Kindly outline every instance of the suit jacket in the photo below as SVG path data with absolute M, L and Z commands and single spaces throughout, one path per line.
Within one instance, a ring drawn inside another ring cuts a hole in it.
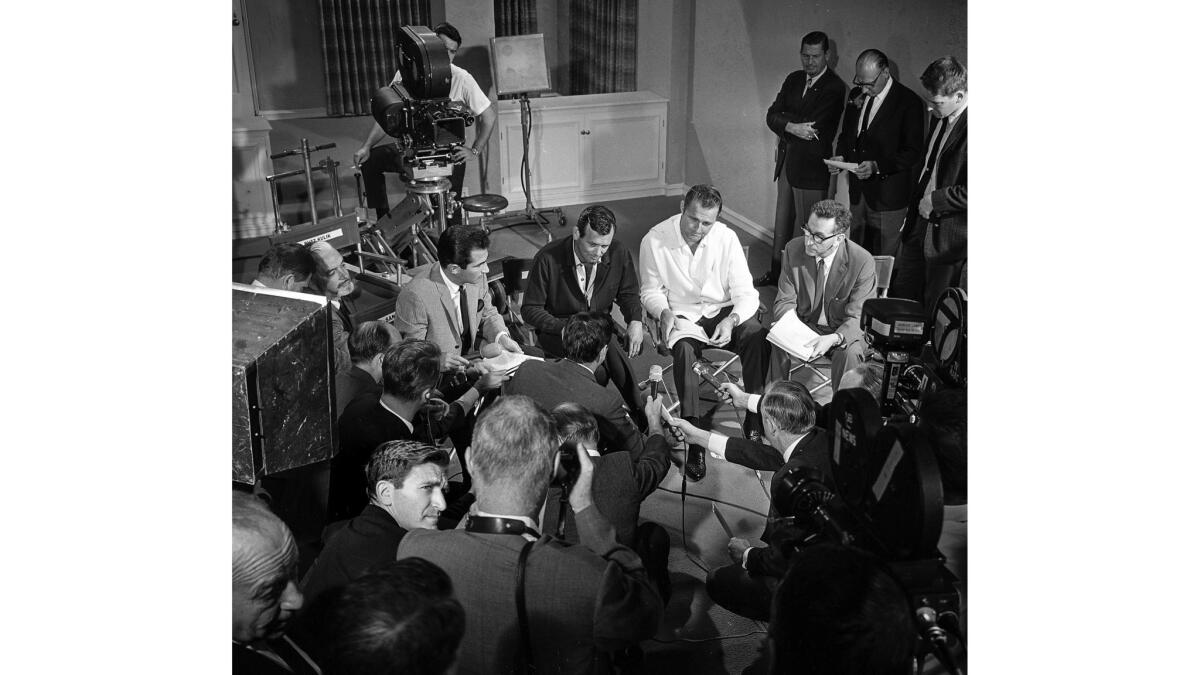
M 535 255 L 521 309 L 521 317 L 540 332 L 558 336 L 571 315 L 584 311 L 611 312 L 614 302 L 619 307 L 626 323 L 642 320 L 643 313 L 639 295 L 639 283 L 632 255 L 626 247 L 615 239 L 595 267 L 592 299 L 588 302 L 576 278 L 572 238 L 566 237 L 547 244 Z
M 593 500 L 597 510 L 614 526 L 617 542 L 633 549 L 641 502 L 654 491 L 666 475 L 670 467 L 669 450 L 665 438 L 660 434 L 653 434 L 646 440 L 644 453 L 638 458 L 627 451 L 612 452 L 594 459 Z M 542 528 L 548 533 L 555 533 L 557 526 L 561 489 L 555 485 L 550 490 Z M 566 511 L 564 537 L 569 542 L 579 542 L 579 535 L 572 510 L 568 507 Z
M 875 297 L 877 283 L 874 259 L 866 250 L 846 238 L 839 246 L 829 266 L 823 298 L 828 325 L 844 336 L 847 345 L 862 338 L 860 319 L 864 300 Z M 788 312 L 797 311 L 802 320 L 808 316 L 815 298 L 816 278 L 816 260 L 805 252 L 805 238 L 795 238 L 785 246 L 781 261 L 782 269 L 778 284 L 779 291 L 773 309 L 773 316 L 776 321 Z
M 457 325 L 459 312 L 442 275 L 439 264 L 434 263 L 412 270 L 413 279 L 402 287 L 396 299 L 395 326 L 405 338 L 425 339 L 437 343 L 443 353 L 462 354 L 462 340 Z M 503 319 L 492 304 L 491 296 L 486 281 L 462 286 L 468 309 L 468 320 L 473 341 L 481 334 L 487 342 L 494 342 L 506 329 Z
M 786 571 L 793 547 L 806 537 L 809 531 L 801 525 L 776 525 L 775 521 L 779 515 L 772 502 L 762 539 L 769 546 L 752 549 L 747 558 L 746 569 L 753 575 L 763 575 L 781 578 Z M 829 437 L 823 430 L 814 428 L 799 442 L 786 463 L 781 465 L 772 478 L 770 487 L 772 496 L 786 471 L 803 466 L 811 467 L 819 471 L 828 485 L 832 487 L 832 475 L 829 454 Z M 726 457 L 732 461 L 729 454 L 731 448 L 727 447 Z M 782 452 L 775 452 L 782 460 Z
M 376 382 L 370 374 L 357 366 L 352 366 L 347 373 L 338 373 L 335 379 L 336 403 L 337 416 L 340 418 L 346 407 L 350 402 L 361 395 L 372 395 L 377 398 L 382 391 L 382 385 Z
M 573 401 L 585 407 L 595 416 L 601 439 L 601 453 L 629 450 L 636 459 L 644 452 L 644 439 L 624 407 L 623 399 L 616 391 L 598 384 L 593 373 L 583 366 L 567 359 L 542 361 L 527 361 L 520 366 L 509 381 L 502 386 L 502 394 L 520 394 L 528 396 L 549 410 L 563 401 Z
M 861 181 L 850 173 L 849 188 L 851 201 L 857 203 L 860 195 L 873 210 L 894 210 L 907 208 L 923 159 L 924 106 L 919 96 L 893 79 L 888 95 L 879 106 L 873 121 L 860 136 L 858 119 L 865 102 L 861 88 L 857 87 L 850 92 L 850 104 L 846 104 L 836 152 L 848 162 L 876 161 L 879 173 Z
M 575 515 L 583 544 L 574 546 L 542 535 L 528 555 L 525 577 L 525 591 L 534 664 L 540 673 L 581 673 L 604 672 L 598 652 L 622 649 L 654 635 L 663 612 L 662 602 L 636 553 L 616 542 L 612 527 L 593 506 Z M 466 610 L 466 626 L 459 654 L 459 672 L 466 675 L 510 672 L 521 640 L 515 600 L 518 555 L 527 541 L 523 536 L 472 533 L 464 530 L 411 530 L 402 540 L 396 557 L 419 556 L 445 569 L 453 582 L 455 594 Z
M 419 439 L 399 418 L 380 404 L 379 397 L 361 397 L 350 403 L 338 421 L 340 451 L 330 462 L 330 477 L 328 510 L 330 521 L 353 517 L 368 505 L 367 487 L 365 483 L 364 469 L 376 447 L 385 441 Z
M 285 668 L 272 659 L 248 647 L 234 643 L 232 647 L 232 675 L 314 675 L 319 672 L 302 656 L 299 648 L 294 647 L 283 639 L 269 641 L 272 649 L 293 667 Z
M 786 78 L 774 102 L 767 111 L 766 121 L 769 128 L 779 137 L 774 175 L 777 179 L 782 167 L 786 166 L 786 179 L 791 186 L 804 189 L 828 189 L 830 176 L 827 167 L 822 160 L 831 157 L 836 133 L 846 100 L 846 84 L 828 67 L 805 96 L 804 89 L 808 74 L 803 70 L 795 71 Z M 817 140 L 804 140 L 785 131 L 788 122 L 813 122 L 818 134 Z
M 368 504 L 359 515 L 348 521 L 327 538 L 325 545 L 304 578 L 301 585 L 307 605 L 328 589 L 341 587 L 365 574 L 377 565 L 395 560 L 397 547 L 406 532 L 386 510 L 374 504 Z
M 924 254 L 927 262 L 938 264 L 952 263 L 967 259 L 967 110 L 963 110 L 954 126 L 948 133 L 940 152 L 936 174 L 931 180 L 935 186 L 930 194 L 932 209 L 924 246 Z M 916 200 L 920 199 L 922 195 L 916 195 Z M 937 128 L 934 124 L 931 133 Z

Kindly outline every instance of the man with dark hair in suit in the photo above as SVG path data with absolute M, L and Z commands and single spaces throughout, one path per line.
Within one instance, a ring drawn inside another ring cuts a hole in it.
M 411 530 L 402 540 L 396 557 L 420 556 L 442 567 L 451 578 L 468 617 L 459 660 L 462 673 L 508 672 L 516 664 L 530 664 L 539 672 L 605 672 L 607 653 L 628 647 L 653 635 L 662 616 L 662 603 L 637 554 L 617 542 L 612 528 L 592 502 L 593 462 L 582 448 L 575 450 L 581 470 L 568 497 L 583 544 L 574 546 L 541 534 L 540 522 L 549 485 L 559 463 L 559 435 L 552 416 L 527 396 L 502 396 L 479 416 L 467 462 L 474 477 L 477 503 L 464 529 L 443 531 Z
M 853 104 L 846 106 L 834 159 L 857 164 L 849 175 L 849 194 L 855 222 L 850 237 L 873 255 L 896 256 L 899 249 L 901 229 L 915 179 L 914 171 L 920 163 L 924 116 L 920 97 L 891 77 L 889 58 L 877 49 L 867 49 L 857 58 L 854 85 L 849 97 Z M 829 171 L 835 174 L 841 170 L 830 166 Z
M 779 584 L 774 600 L 769 634 L 770 674 L 813 673 L 869 673 L 881 675 L 906 675 L 913 672 L 916 636 L 906 594 L 878 558 L 859 549 L 823 542 L 801 551 Z
M 433 415 L 418 415 L 431 401 L 440 373 L 442 357 L 436 344 L 423 340 L 407 340 L 391 347 L 385 352 L 382 365 L 383 391 L 379 397 L 360 397 L 348 405 L 338 423 L 340 450 L 331 463 L 329 510 L 329 521 L 354 517 L 367 505 L 369 486 L 365 483 L 363 471 L 375 449 L 383 442 L 395 440 L 421 440 L 432 444 L 447 434 L 468 424 L 469 413 L 484 392 L 497 388 L 505 376 L 498 373 L 489 373 L 480 377 L 461 397 L 446 407 L 440 419 Z
M 576 401 L 595 416 L 602 442 L 601 454 L 625 449 L 640 457 L 645 441 L 617 393 L 597 383 L 594 373 L 604 361 L 611 344 L 612 320 L 609 315 L 596 312 L 581 312 L 571 317 L 561 331 L 565 358 L 546 361 L 530 360 L 522 364 L 503 387 L 503 393 L 527 395 L 545 407 L 552 407 L 564 401 Z
M 379 321 L 368 321 L 359 325 L 348 338 L 348 349 L 352 365 L 350 371 L 338 374 L 335 379 L 335 397 L 337 412 L 339 418 L 349 403 L 361 395 L 378 395 L 381 391 L 383 354 L 389 346 L 399 343 L 402 339 L 397 329 L 391 324 Z
M 234 490 L 232 497 L 232 626 L 233 673 L 238 674 L 303 674 L 320 672 L 306 653 L 283 634 L 295 613 L 302 608 L 305 600 L 296 583 L 298 549 L 290 530 L 258 497 Z
M 312 255 L 305 247 L 294 243 L 281 243 L 271 246 L 259 263 L 257 275 L 250 285 L 257 287 L 265 287 L 281 290 L 300 292 L 304 290 L 316 268 Z
M 780 255 L 784 247 L 804 224 L 813 204 L 829 197 L 830 176 L 823 160 L 832 155 L 835 137 L 846 99 L 846 86 L 840 77 L 828 68 L 829 39 L 824 32 L 812 31 L 801 39 L 800 57 L 803 68 L 789 74 L 775 100 L 767 111 L 766 124 L 779 138 L 776 150 L 775 178 L 778 184 L 778 192 L 771 269 L 755 281 L 756 286 L 775 285 L 781 269 Z
M 818 355 L 828 354 L 831 361 L 832 390 L 836 391 L 846 370 L 864 362 L 864 345 L 860 323 L 863 302 L 876 296 L 876 272 L 873 258 L 861 247 L 846 237 L 852 216 L 843 204 L 834 200 L 823 200 L 814 205 L 801 237 L 789 242 L 783 253 L 783 268 L 773 312 L 776 321 L 791 312 L 797 313 L 801 321 L 819 335 L 807 344 Z M 787 372 L 786 351 L 774 350 L 772 356 L 773 376 L 783 377 Z
M 341 675 L 382 675 L 386 673 L 403 673 L 407 675 L 440 675 L 453 671 L 465 626 L 465 615 L 462 605 L 455 597 L 449 575 L 431 562 L 418 558 L 406 558 L 389 564 L 347 584 L 332 602 L 324 627 L 326 651 L 320 661 L 326 673 Z
M 596 371 L 596 379 L 603 386 L 611 379 L 640 428 L 645 425 L 629 358 L 640 354 L 644 334 L 638 277 L 631 252 L 615 238 L 616 218 L 608 208 L 594 204 L 581 212 L 572 237 L 556 240 L 546 245 L 535 255 L 521 309 L 522 318 L 538 331 L 538 344 L 548 356 L 563 357 L 562 332 L 569 318 L 577 313 L 590 311 L 611 314 L 614 303 L 619 307 L 627 326 L 628 352 L 623 349 L 614 333 L 603 363 Z
M 892 295 L 923 301 L 927 312 L 931 312 L 938 297 L 946 288 L 957 287 L 966 288 L 967 221 L 967 69 L 951 55 L 934 60 L 920 76 L 924 94 L 935 121 L 927 135 L 920 178 L 911 198 Z

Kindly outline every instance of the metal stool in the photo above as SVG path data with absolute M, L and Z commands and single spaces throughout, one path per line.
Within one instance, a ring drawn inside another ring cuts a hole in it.
M 468 212 L 479 213 L 483 214 L 480 219 L 480 226 L 486 232 L 490 231 L 489 225 L 497 213 L 508 207 L 508 200 L 501 195 L 485 193 L 463 197 L 460 201 L 463 209 Z

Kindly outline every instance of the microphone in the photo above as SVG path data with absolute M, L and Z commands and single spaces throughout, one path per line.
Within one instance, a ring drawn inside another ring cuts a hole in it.
M 923 606 L 916 610 L 916 621 L 921 631 L 921 634 L 931 643 L 941 645 L 946 645 L 946 632 L 938 625 L 936 611 L 929 607 Z
M 652 399 L 658 397 L 663 386 L 663 368 L 659 365 L 652 365 L 649 371 L 649 379 L 650 395 Z
M 702 379 L 709 384 L 715 389 L 719 390 L 720 384 L 714 377 L 709 368 L 700 362 L 693 363 L 693 371 Z

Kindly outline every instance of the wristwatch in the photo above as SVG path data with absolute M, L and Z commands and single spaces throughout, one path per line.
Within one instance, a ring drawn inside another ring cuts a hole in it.
M 845 337 L 840 333 L 835 332 L 834 334 L 838 336 L 838 342 L 833 346 L 839 349 L 844 348 L 846 341 Z
M 476 148 L 472 146 L 473 147 L 468 147 L 468 149 L 475 157 L 479 156 L 479 152 Z

